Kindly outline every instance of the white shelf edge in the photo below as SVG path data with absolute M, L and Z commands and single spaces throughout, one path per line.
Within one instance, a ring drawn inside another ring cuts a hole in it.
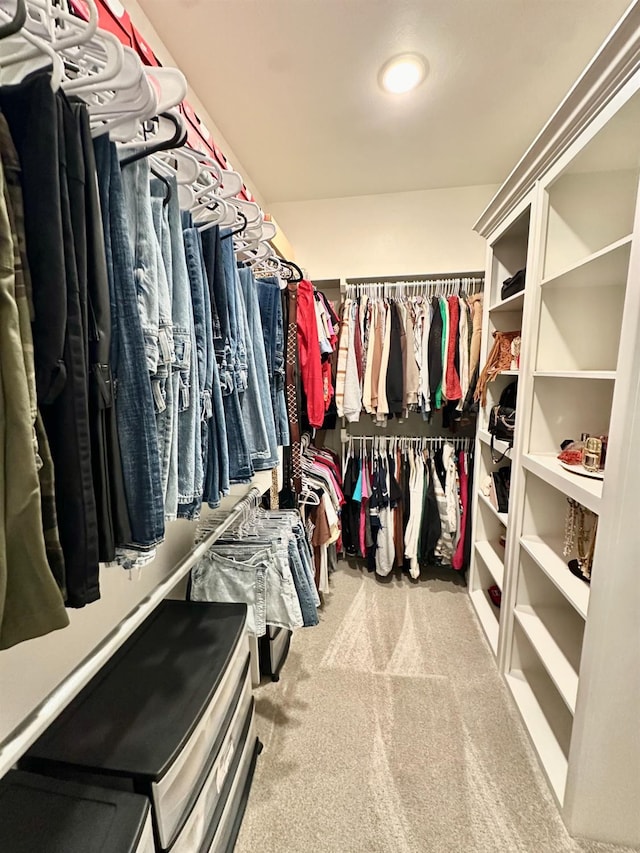
M 525 454 L 522 458 L 523 467 L 541 479 L 594 512 L 599 515 L 603 481 L 586 477 L 566 471 L 561 467 L 554 454 Z
M 490 601 L 485 590 L 483 588 L 470 591 L 470 597 L 472 604 L 494 656 L 497 656 L 499 629 L 499 612 Z
M 489 307 L 489 312 L 499 312 L 511 310 L 517 310 L 523 306 L 524 300 L 524 290 L 523 290 L 503 300 L 498 301 Z
M 572 265 L 566 268 L 559 273 L 553 275 L 546 278 L 541 281 L 541 286 L 544 287 L 554 283 L 562 278 L 587 266 L 594 262 L 599 260 L 632 243 L 633 235 L 629 234 L 624 237 L 617 240 L 598 251 L 584 258 Z
M 497 375 L 512 376 L 519 376 L 519 370 L 503 370 Z
M 579 678 L 577 673 L 550 632 L 536 612 L 535 608 L 527 605 L 518 605 L 514 610 L 514 615 L 527 637 L 571 714 L 575 714 Z
M 590 590 L 589 585 L 582 581 L 570 572 L 566 563 L 557 550 L 539 536 L 521 536 L 520 545 L 583 619 L 587 618 Z M 561 546 L 560 539 L 557 544 Z
M 500 558 L 493 546 L 488 540 L 476 541 L 474 544 L 475 549 L 493 578 L 498 587 L 503 591 L 504 573 L 504 562 Z
M 510 454 L 513 446 L 507 442 L 499 440 L 494 440 L 494 450 L 500 454 L 506 453 L 504 461 L 509 460 L 510 462 Z M 485 444 L 490 447 L 492 437 L 488 430 L 480 428 L 477 433 L 478 438 Z
M 506 528 L 508 524 L 508 514 L 498 512 L 489 499 L 478 489 L 478 497 L 492 512 L 504 527 Z
M 539 378 L 558 378 L 577 379 L 600 380 L 607 380 L 611 381 L 616 379 L 616 370 L 574 370 L 572 371 L 534 371 L 533 376 Z
M 568 761 L 524 673 L 517 670 L 513 670 L 504 676 L 525 724 L 526 729 L 537 753 L 544 773 L 549 781 L 553 793 L 561 808 L 563 804 L 568 768 Z

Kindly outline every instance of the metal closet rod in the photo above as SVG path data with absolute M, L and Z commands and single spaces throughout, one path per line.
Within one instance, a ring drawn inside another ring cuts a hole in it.
M 398 445 L 407 444 L 423 445 L 423 446 L 449 443 L 456 447 L 464 448 L 473 446 L 474 439 L 471 437 L 425 436 L 398 436 L 384 435 L 370 436 L 353 435 L 342 438 L 342 443 L 356 445 L 359 443 L 391 443 L 395 441 Z
M 394 276 L 382 276 L 363 278 L 349 278 L 345 279 L 345 285 L 372 284 L 420 283 L 423 282 L 427 283 L 438 280 L 445 280 L 469 278 L 478 278 L 484 280 L 485 274 L 483 270 L 477 270 L 475 271 L 457 272 L 433 273 L 418 275 Z
M 205 555 L 209 547 L 231 527 L 248 504 L 257 499 L 263 492 L 254 485 L 246 495 L 242 496 L 216 528 L 203 538 L 174 568 L 170 575 L 141 600 L 129 614 L 96 645 L 88 656 L 70 672 L 68 676 L 0 743 L 0 778 L 10 769 L 58 715 L 105 664 L 125 641 L 167 596 L 180 580 L 185 577 L 198 560 Z

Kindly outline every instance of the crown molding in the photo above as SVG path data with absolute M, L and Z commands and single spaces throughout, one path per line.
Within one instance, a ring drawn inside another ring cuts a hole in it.
M 640 0 L 634 0 L 612 32 L 502 185 L 474 225 L 474 230 L 486 239 L 574 141 L 601 110 L 622 88 L 640 68 Z

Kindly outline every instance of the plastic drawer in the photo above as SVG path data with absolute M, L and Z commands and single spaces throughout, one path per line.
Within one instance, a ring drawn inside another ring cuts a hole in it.
M 224 808 L 225 789 L 229 788 L 228 780 L 236 764 L 236 756 L 243 743 L 243 736 L 247 729 L 247 721 L 253 719 L 253 703 L 250 674 L 247 670 L 245 685 L 243 692 L 227 734 L 209 774 L 183 828 L 171 848 L 171 853 L 194 853 L 200 849 L 211 822 Z
M 245 635 L 237 648 L 212 703 L 206 710 L 187 744 L 169 770 L 159 782 L 152 782 L 151 793 L 158 836 L 163 850 L 170 847 L 193 802 L 202 786 L 202 778 L 216 741 L 223 733 L 234 708 L 234 700 L 241 684 L 246 678 L 249 661 L 248 635 Z

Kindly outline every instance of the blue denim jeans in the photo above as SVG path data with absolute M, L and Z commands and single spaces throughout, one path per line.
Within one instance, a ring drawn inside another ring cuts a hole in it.
M 258 470 L 272 469 L 278 464 L 277 443 L 264 343 L 264 339 L 257 293 L 257 287 L 250 269 L 242 267 L 239 271 L 242 299 L 244 303 L 248 344 L 247 353 L 249 372 L 248 386 L 243 403 L 243 409 L 249 417 L 250 425 L 256 446 L 252 456 L 254 467 Z
M 187 504 L 201 497 L 203 489 L 203 470 L 201 440 L 201 402 L 194 318 L 190 280 L 187 266 L 176 180 L 173 176 L 169 180 L 171 192 L 166 208 L 168 217 L 172 264 L 173 294 L 172 308 L 176 362 L 179 373 L 178 424 L 177 442 L 178 448 L 178 504 Z
M 130 546 L 142 549 L 152 548 L 164 538 L 164 506 L 157 435 L 151 386 L 148 369 L 148 358 L 138 305 L 138 295 L 129 238 L 124 193 L 116 150 L 105 135 L 94 141 L 107 257 L 112 325 L 111 364 L 114 381 L 116 414 L 125 488 L 132 534 Z
M 279 284 L 277 278 L 267 277 L 256 282 L 262 325 L 275 426 L 277 442 L 279 446 L 288 446 L 290 442 L 289 426 L 286 409 L 285 384 L 284 325 Z
M 177 460 L 173 451 L 176 396 L 176 384 L 173 377 L 175 361 L 172 315 L 172 302 L 168 271 L 170 272 L 171 256 L 168 222 L 163 202 L 164 185 L 159 181 L 153 180 L 151 190 L 152 194 L 151 203 L 153 222 L 157 237 L 157 279 L 159 312 L 158 355 L 158 364 L 156 373 L 152 378 L 152 388 L 154 400 L 165 504 L 165 518 L 174 518 L 176 514 L 177 498 Z
M 287 545 L 279 539 L 267 546 L 260 542 L 252 543 L 250 539 L 228 543 L 216 542 L 211 550 L 218 556 L 230 559 L 241 565 L 264 565 L 266 569 L 266 591 L 265 618 L 267 624 L 292 630 L 303 626 L 304 622 L 297 591 L 288 557 Z
M 259 559 L 256 563 L 238 561 L 225 557 L 210 550 L 192 570 L 190 599 L 194 601 L 217 602 L 233 602 L 246 603 L 248 608 L 247 619 L 247 631 L 256 636 L 263 636 L 266 631 L 266 578 L 267 564 Z
M 309 627 L 317 625 L 319 621 L 318 616 L 317 609 L 310 583 L 301 558 L 297 543 L 293 537 L 289 542 L 288 549 L 289 563 L 292 571 L 303 619 L 303 623 L 305 627 Z

